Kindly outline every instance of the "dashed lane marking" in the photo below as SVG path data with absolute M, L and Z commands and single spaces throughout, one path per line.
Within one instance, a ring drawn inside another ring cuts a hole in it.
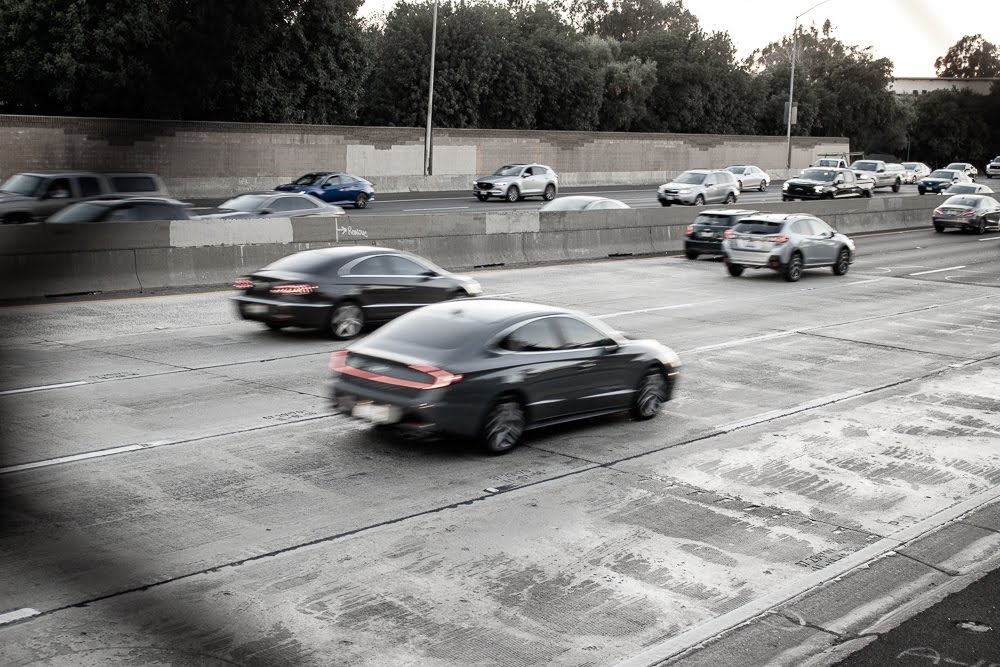
M 956 266 L 939 269 L 925 271 L 908 274 L 910 276 L 917 276 L 937 273 L 949 271 L 962 269 L 966 268 L 966 265 L 962 265 L 960 266 Z
M 0 396 L 33 392 L 54 389 L 78 386 L 88 384 L 90 383 L 86 381 L 73 381 L 75 382 L 70 382 L 46 385 L 8 390 L 0 391 Z
M 40 614 L 40 612 L 32 608 L 23 608 L 5 613 L 0 615 L 0 626 L 12 623 L 23 619 L 32 617 Z

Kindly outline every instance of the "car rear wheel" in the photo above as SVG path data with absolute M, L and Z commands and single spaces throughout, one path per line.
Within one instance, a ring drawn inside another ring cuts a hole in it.
M 925 189 L 921 187 L 918 187 L 918 191 L 919 195 L 924 195 L 925 193 Z
M 732 263 L 727 260 L 726 264 L 729 275 L 733 277 L 740 277 L 744 271 L 744 267 L 741 265 Z
M 938 224 L 934 224 L 934 231 L 937 233 L 942 233 L 944 232 L 944 228 L 942 225 Z
M 981 235 L 986 232 L 986 224 L 984 218 L 980 218 L 977 224 L 976 230 L 977 234 Z
M 783 271 L 783 276 L 786 281 L 791 282 L 796 282 L 800 279 L 802 272 L 802 259 L 800 254 L 796 252 L 792 256 Z
M 664 201 L 660 201 L 661 206 L 665 207 L 669 207 L 671 204 L 668 202 Z
M 690 260 L 694 260 L 698 258 L 700 253 L 694 250 L 686 250 L 685 253 L 686 258 Z
M 556 194 L 556 190 L 554 185 L 550 184 L 546 186 L 544 191 L 543 198 L 546 201 L 550 201 L 554 199 Z
M 476 196 L 479 201 L 484 202 L 488 200 L 489 196 L 488 194 L 483 194 L 477 193 Z
M 893 185 L 891 190 L 895 193 L 899 192 L 901 187 L 901 183 L 899 179 L 897 179 Z
M 368 201 L 368 196 L 364 193 L 359 193 L 356 198 L 354 202 L 354 207 L 357 209 L 363 209 L 367 207 Z
M 863 191 L 862 196 L 865 198 L 871 198 L 873 194 L 872 190 L 867 189 Z
M 521 403 L 513 396 L 508 395 L 500 398 L 492 405 L 484 420 L 480 436 L 481 443 L 487 452 L 494 455 L 505 454 L 521 443 L 526 424 L 526 415 Z
M 520 194 L 518 188 L 515 186 L 511 186 L 506 192 L 505 199 L 510 203 L 517 202 L 520 198 Z
M 758 188 L 760 192 L 766 192 L 768 187 L 768 184 L 766 180 L 761 180 L 761 181 Z
M 335 339 L 345 340 L 356 337 L 363 329 L 365 318 L 362 308 L 356 303 L 351 301 L 338 303 L 334 308 L 330 320 L 330 332 Z
M 849 257 L 849 253 L 846 248 L 842 248 L 838 254 L 836 261 L 832 268 L 833 273 L 838 276 L 845 275 L 849 270 L 850 264 Z
M 700 206 L 704 205 L 705 201 L 703 196 L 699 194 L 700 195 L 697 195 L 694 201 L 694 205 L 696 206 Z
M 632 404 L 629 411 L 632 418 L 638 420 L 649 420 L 657 415 L 666 401 L 667 387 L 666 379 L 661 369 L 655 366 L 651 366 L 645 371 L 636 388 Z
M 730 205 L 736 202 L 736 198 L 734 194 L 733 193 L 729 193 L 726 198 L 725 202 L 724 203 L 728 205 Z

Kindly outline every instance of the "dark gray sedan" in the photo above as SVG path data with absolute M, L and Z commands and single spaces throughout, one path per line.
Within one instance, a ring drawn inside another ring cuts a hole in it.
M 982 234 L 989 230 L 1000 230 L 1000 204 L 993 197 L 982 195 L 956 195 L 951 197 L 933 211 L 932 220 L 935 231 L 940 233 L 949 228 L 971 231 Z
M 336 409 L 345 414 L 379 424 L 391 424 L 408 432 L 445 433 L 477 439 L 490 454 L 506 453 L 520 443 L 526 429 L 628 410 L 635 419 L 652 419 L 671 396 L 681 363 L 675 352 L 653 340 L 631 340 L 599 321 L 577 312 L 551 306 L 501 299 L 477 298 L 432 305 L 406 314 L 348 349 L 333 353 L 330 365 L 334 373 L 332 396 Z
M 216 209 L 198 211 L 195 217 L 202 218 L 226 218 L 283 217 L 316 216 L 333 216 L 344 215 L 344 210 L 339 206 L 329 204 L 315 197 L 306 194 L 279 192 L 275 191 L 241 194 L 224 202 Z

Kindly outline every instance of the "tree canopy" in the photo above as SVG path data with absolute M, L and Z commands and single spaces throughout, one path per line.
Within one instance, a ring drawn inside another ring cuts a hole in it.
M 945 55 L 936 59 L 935 64 L 935 72 L 938 77 L 975 78 L 980 77 L 1000 77 L 1000 48 L 988 41 L 984 40 L 981 34 L 963 36 L 956 44 L 949 48 Z

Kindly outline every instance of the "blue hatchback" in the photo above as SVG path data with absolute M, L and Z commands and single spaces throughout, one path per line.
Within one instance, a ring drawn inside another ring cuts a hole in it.
M 280 185 L 274 189 L 280 191 L 306 193 L 329 203 L 351 205 L 358 209 L 364 209 L 368 203 L 375 200 L 375 191 L 372 183 L 362 178 L 341 172 L 312 172 L 302 176 L 291 183 Z

